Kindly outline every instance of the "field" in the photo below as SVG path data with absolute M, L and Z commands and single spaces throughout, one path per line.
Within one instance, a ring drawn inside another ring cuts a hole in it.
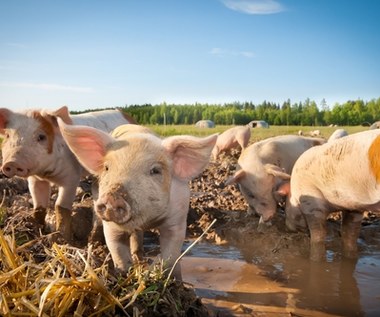
M 252 128 L 252 137 L 254 140 L 258 140 L 278 135 L 293 134 L 297 134 L 301 130 L 305 136 L 311 131 L 320 130 L 322 137 L 328 138 L 336 129 L 341 128 L 346 130 L 350 134 L 361 131 L 368 130 L 368 127 L 358 126 L 349 126 L 333 127 L 319 126 L 315 127 L 307 126 L 272 126 L 268 129 L 258 128 Z M 198 128 L 193 125 L 169 125 L 165 126 L 161 125 L 149 125 L 148 127 L 150 128 L 158 134 L 165 137 L 167 136 L 183 134 L 188 134 L 198 136 L 204 136 L 216 133 L 220 133 L 234 126 L 217 126 L 214 128 Z
M 38 228 L 31 216 L 30 197 L 25 180 L 0 178 L 1 207 L 0 212 L 0 315 L 9 316 L 228 316 L 227 311 L 200 299 L 195 292 L 195 286 L 167 279 L 163 274 L 161 263 L 152 263 L 152 255 L 158 252 L 156 246 L 158 241 L 156 232 L 152 231 L 147 235 L 149 260 L 142 266 L 135 267 L 127 277 L 117 275 L 113 269 L 107 249 L 101 239 L 89 241 L 92 213 L 91 178 L 82 181 L 73 209 L 77 225 L 74 229 L 76 238 L 74 245 L 67 245 L 52 231 L 54 216 L 50 214 L 47 228 Z M 308 252 L 308 233 L 289 233 L 285 231 L 283 214 L 279 214 L 266 234 L 257 232 L 258 217 L 247 217 L 247 206 L 236 185 L 223 188 L 222 183 L 233 173 L 240 151 L 223 154 L 215 161 L 211 161 L 209 167 L 190 184 L 192 194 L 189 211 L 187 241 L 191 241 L 203 234 L 215 218 L 217 222 L 203 237 L 213 245 L 233 245 L 247 251 L 247 257 L 259 259 L 263 262 L 282 263 L 297 256 L 304 257 Z M 328 138 L 336 128 L 324 127 L 271 127 L 267 129 L 252 129 L 251 142 L 272 136 L 284 134 L 297 134 L 300 129 L 307 135 L 309 131 L 319 129 L 323 137 Z M 178 134 L 190 134 L 200 136 L 223 132 L 228 126 L 222 126 L 211 129 L 200 129 L 193 126 L 150 126 L 156 133 L 163 136 Z M 314 315 L 309 308 L 288 313 L 282 304 L 275 307 L 267 306 L 238 307 L 252 316 L 289 316 L 293 315 L 326 316 L 330 315 Z M 361 249 L 367 248 L 373 236 L 373 231 L 363 230 Z M 367 212 L 364 224 L 375 224 L 378 231 L 378 215 Z M 333 236 L 338 237 L 339 215 L 332 219 Z M 335 252 L 340 249 L 339 239 L 329 240 L 329 248 Z M 369 129 L 365 127 L 343 127 L 350 133 Z M 276 280 L 280 278 L 279 273 L 266 271 L 269 279 Z M 54 190 L 51 202 L 52 207 L 57 194 Z M 192 279 L 197 272 L 190 270 Z M 234 315 L 245 315 L 235 311 Z M 281 275 L 282 280 L 288 278 Z M 215 256 L 222 257 L 223 253 Z

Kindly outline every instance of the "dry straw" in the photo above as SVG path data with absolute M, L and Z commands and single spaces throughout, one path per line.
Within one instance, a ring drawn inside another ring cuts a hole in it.
M 91 245 L 85 250 L 65 245 L 59 245 L 54 243 L 48 248 L 47 235 L 19 246 L 16 244 L 15 234 L 5 235 L 0 229 L 0 316 L 7 316 L 104 316 L 185 316 L 188 309 L 193 309 L 192 315 L 197 316 L 196 298 L 194 292 L 175 280 L 168 278 L 162 262 L 156 262 L 148 267 L 147 264 L 132 266 L 126 278 L 110 274 L 108 264 L 110 259 L 106 256 L 100 265 L 94 255 L 93 249 Z

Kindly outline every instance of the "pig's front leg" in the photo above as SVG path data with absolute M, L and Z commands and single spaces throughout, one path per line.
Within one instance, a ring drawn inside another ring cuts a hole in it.
M 130 239 L 130 245 L 131 255 L 133 263 L 138 263 L 142 261 L 143 259 L 144 254 L 143 241 L 143 234 L 144 234 L 142 230 L 136 230 L 131 234 Z
M 46 213 L 49 203 L 51 187 L 49 182 L 44 180 L 40 180 L 35 177 L 31 176 L 32 177 L 28 177 L 28 187 L 32 198 L 34 211 L 33 216 L 37 223 L 44 227 L 45 224 L 45 219 Z
M 360 212 L 348 211 L 344 211 L 342 214 L 343 219 L 342 220 L 342 227 L 341 232 L 343 249 L 343 253 L 345 257 L 350 258 L 357 258 L 357 240 L 359 236 L 361 228 L 361 223 L 364 215 Z
M 77 185 L 70 185 L 72 184 L 64 186 L 60 186 L 58 190 L 58 197 L 55 206 L 56 226 L 56 230 L 60 232 L 66 241 L 68 242 L 72 241 L 73 237 L 72 226 L 72 218 L 71 211 L 73 202 L 75 198 L 76 190 Z
M 106 244 L 110 252 L 115 268 L 123 272 L 127 272 L 132 262 L 131 254 L 129 244 L 129 234 L 118 227 L 118 225 L 112 222 L 103 221 L 103 227 Z
M 325 258 L 326 250 L 325 246 L 325 242 L 327 231 L 327 227 L 325 214 L 322 210 L 314 209 L 309 211 L 304 212 L 305 217 L 307 222 L 310 233 L 310 259 L 313 261 L 321 261 Z
M 167 261 L 167 266 L 171 268 L 181 253 L 181 249 L 184 241 L 186 230 L 186 221 L 181 221 L 183 222 L 173 225 L 163 225 L 159 228 L 160 230 L 160 242 L 161 254 L 164 261 Z M 182 280 L 182 277 L 180 263 L 177 263 L 176 267 L 174 268 L 173 273 L 174 277 L 178 280 Z

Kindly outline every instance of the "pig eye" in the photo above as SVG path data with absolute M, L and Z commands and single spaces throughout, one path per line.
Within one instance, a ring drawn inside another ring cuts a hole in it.
M 248 192 L 247 195 L 249 198 L 253 199 L 256 197 L 252 194 L 254 193 Z
M 47 136 L 43 134 L 39 134 L 37 138 L 37 141 L 40 142 L 41 142 L 45 141 L 47 137 L 45 137 Z
M 162 174 L 162 168 L 157 166 L 153 167 L 152 167 L 150 171 L 150 175 L 158 175 Z

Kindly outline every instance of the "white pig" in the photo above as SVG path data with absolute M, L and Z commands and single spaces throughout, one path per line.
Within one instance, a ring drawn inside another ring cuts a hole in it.
M 160 233 L 160 242 L 162 258 L 168 261 L 167 266 L 172 266 L 180 254 L 186 230 L 186 224 L 190 195 L 189 180 L 201 173 L 208 163 L 212 149 L 215 144 L 217 136 L 213 135 L 205 138 L 200 138 L 189 136 L 175 136 L 162 139 L 150 133 L 142 132 L 118 133 L 116 138 L 101 131 L 89 127 L 65 125 L 60 119 L 59 122 L 62 134 L 73 153 L 88 171 L 98 176 L 99 180 L 99 196 L 95 203 L 95 210 L 102 220 L 106 242 L 116 268 L 126 272 L 132 260 L 128 241 L 130 234 L 137 230 L 146 230 L 152 228 L 158 228 Z M 174 273 L 177 278 L 181 279 L 181 271 L 178 265 Z
M 72 240 L 71 219 L 71 212 L 72 204 L 75 198 L 76 189 L 79 184 L 83 169 L 65 143 L 60 133 L 56 120 L 59 116 L 68 124 L 75 124 L 90 125 L 108 132 L 122 124 L 134 122 L 132 118 L 118 110 L 107 110 L 69 116 L 68 107 L 64 106 L 55 111 L 31 109 L 17 112 L 4 108 L 0 108 L 0 132 L 4 137 L 2 145 L 2 172 L 8 177 L 17 176 L 27 178 L 30 192 L 32 197 L 34 210 L 34 217 L 39 224 L 44 225 L 46 213 L 49 204 L 51 183 L 58 186 L 58 196 L 55 203 L 56 221 L 56 227 L 67 241 Z
M 380 130 L 370 130 L 364 132 L 356 133 L 308 150 L 300 156 L 293 168 L 290 185 L 290 197 L 286 207 L 286 223 L 288 228 L 292 230 L 309 228 L 311 244 L 310 259 L 318 261 L 325 258 L 326 218 L 330 212 L 343 211 L 342 229 L 341 234 L 343 245 L 343 254 L 347 257 L 357 257 L 357 241 L 361 228 L 362 212 L 366 210 L 380 211 Z
M 220 152 L 229 150 L 238 146 L 240 146 L 242 150 L 247 147 L 251 136 L 251 129 L 248 125 L 246 126 L 238 126 L 228 129 L 219 135 L 216 143 L 212 152 L 212 154 L 215 160 Z
M 276 191 L 282 183 L 289 181 L 291 171 L 295 162 L 302 153 L 311 147 L 325 143 L 324 139 L 315 138 L 292 135 L 285 135 L 268 138 L 255 143 L 246 148 L 238 159 L 237 170 L 232 177 L 227 180 L 226 185 L 234 183 L 238 183 L 242 193 L 249 206 L 248 213 L 257 213 L 260 217 L 260 224 L 268 223 L 276 213 L 278 201 L 279 203 L 281 193 Z
M 337 139 L 344 137 L 348 135 L 347 131 L 343 129 L 338 129 L 334 131 L 328 139 L 328 142 L 331 142 Z

